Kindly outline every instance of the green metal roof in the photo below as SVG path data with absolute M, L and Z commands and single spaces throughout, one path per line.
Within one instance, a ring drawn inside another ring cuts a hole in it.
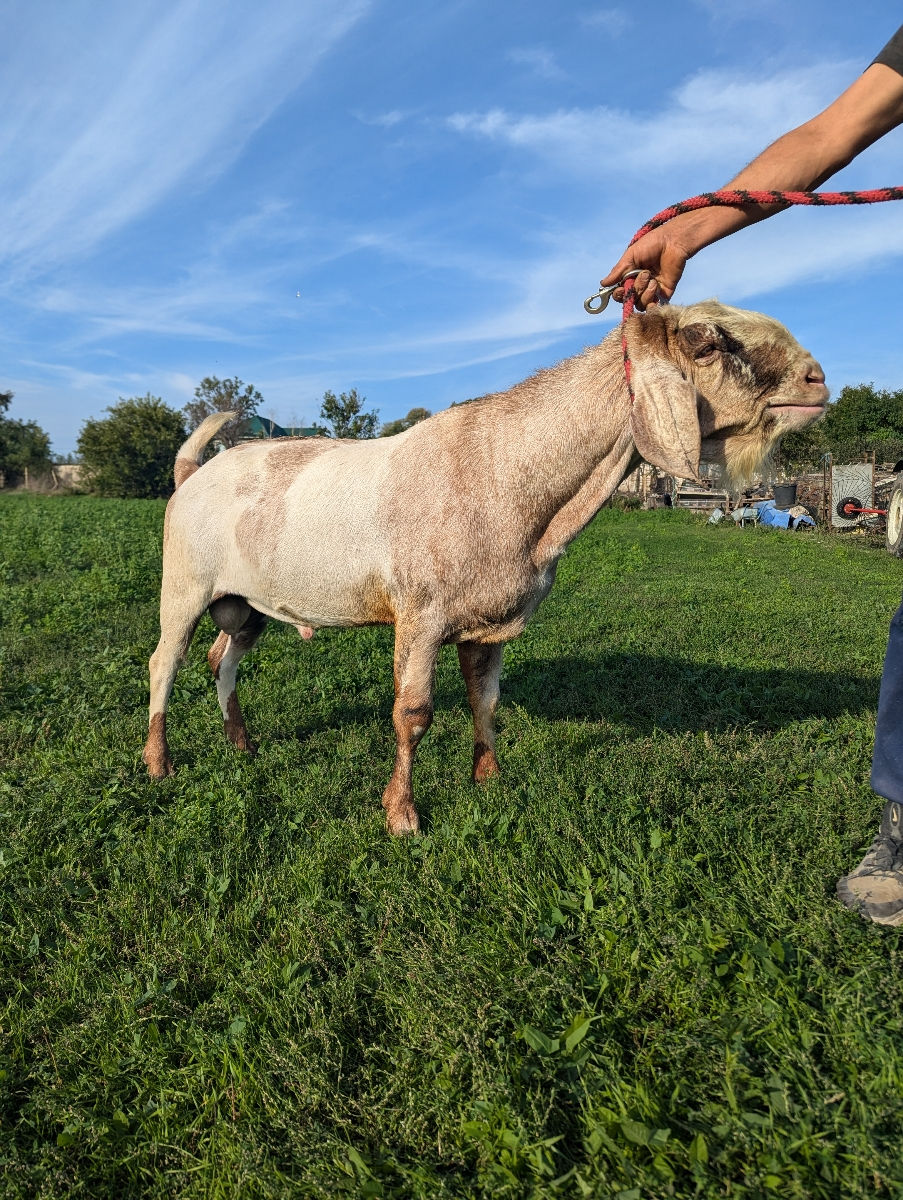
M 245 435 L 249 437 L 266 438 L 299 437 L 313 437 L 318 435 L 317 429 L 313 427 L 283 427 L 268 418 L 254 415 L 245 424 Z

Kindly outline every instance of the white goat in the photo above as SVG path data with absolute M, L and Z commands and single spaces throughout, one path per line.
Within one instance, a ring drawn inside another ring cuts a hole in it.
M 711 302 L 685 307 L 663 307 L 626 322 L 636 402 L 629 404 L 618 334 L 504 392 L 449 409 L 395 437 L 363 441 L 312 439 L 248 442 L 199 465 L 203 448 L 230 414 L 209 416 L 181 449 L 175 463 L 176 490 L 165 512 L 160 641 L 150 661 L 150 730 L 143 757 L 154 778 L 171 775 L 165 716 L 170 689 L 200 617 L 207 608 L 221 632 L 209 653 L 228 738 L 241 749 L 253 751 L 235 693 L 237 664 L 257 640 L 268 617 L 293 624 L 304 634 L 319 626 L 395 625 L 395 767 L 383 797 L 388 830 L 395 835 L 419 830 L 412 788 L 413 754 L 432 720 L 434 667 L 440 646 L 456 643 L 474 722 L 473 778 L 479 782 L 497 773 L 494 726 L 503 643 L 517 636 L 551 587 L 560 554 L 641 458 L 678 477 L 696 478 L 701 458 L 723 463 L 735 477 L 751 474 L 785 431 L 802 428 L 823 413 L 828 394 L 820 366 L 776 320 Z

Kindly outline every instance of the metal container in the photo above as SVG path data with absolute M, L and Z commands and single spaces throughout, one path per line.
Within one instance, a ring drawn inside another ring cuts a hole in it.
M 797 485 L 794 481 L 793 483 L 777 485 L 774 488 L 774 499 L 775 507 L 780 510 L 785 511 L 797 504 Z

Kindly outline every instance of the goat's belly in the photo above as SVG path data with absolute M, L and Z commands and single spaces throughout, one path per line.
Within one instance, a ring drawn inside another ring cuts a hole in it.
M 308 599 L 277 599 L 252 595 L 246 597 L 251 606 L 271 618 L 296 626 L 306 626 L 311 628 L 359 626 L 394 623 L 394 613 L 387 600 L 368 605 L 343 602 L 312 602 Z
M 333 561 L 331 567 L 309 572 L 301 571 L 288 576 L 282 571 L 274 578 L 235 578 L 230 589 L 244 596 L 254 608 L 272 618 L 295 625 L 306 625 L 314 628 L 328 626 L 338 627 L 393 623 L 395 618 L 394 606 L 381 573 L 372 568 L 353 571 L 341 571 L 342 563 Z
M 237 526 L 226 557 L 225 572 L 229 577 L 229 589 L 245 596 L 250 604 L 272 618 L 297 625 L 340 626 L 392 623 L 394 610 L 385 581 L 386 543 L 362 497 L 349 497 L 346 487 L 342 503 L 328 504 L 310 487 L 305 495 L 294 498 L 276 529 L 266 520 L 258 520 L 252 531 Z M 258 511 L 250 510 L 257 520 Z

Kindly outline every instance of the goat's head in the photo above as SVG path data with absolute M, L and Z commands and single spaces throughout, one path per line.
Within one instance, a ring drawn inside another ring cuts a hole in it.
M 804 428 L 824 414 L 828 396 L 821 367 L 780 322 L 762 314 L 707 301 L 686 307 L 664 306 L 627 321 L 627 335 L 635 397 L 631 420 L 636 447 L 646 460 L 674 475 L 691 479 L 698 475 L 700 460 L 722 463 L 733 486 L 749 480 L 762 466 L 783 434 Z

